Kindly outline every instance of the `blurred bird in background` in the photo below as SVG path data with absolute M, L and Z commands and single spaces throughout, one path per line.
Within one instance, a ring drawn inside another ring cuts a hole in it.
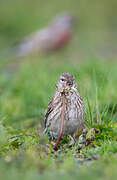
M 51 52 L 61 49 L 67 45 L 71 39 L 72 37 L 72 28 L 75 22 L 75 17 L 74 17 L 69 13 L 62 13 L 58 15 L 48 24 L 48 26 L 34 33 L 32 33 L 29 37 L 25 38 L 23 42 L 15 47 L 16 54 L 19 58 L 20 57 L 26 56 L 33 53 L 45 52 L 43 53 Z
M 21 43 L 19 43 L 0 52 L 1 57 L 3 55 L 8 56 L 11 60 L 12 58 L 12 64 L 8 62 L 7 69 L 6 66 L 4 72 L 14 72 L 14 69 L 19 66 L 20 62 L 21 61 L 17 61 L 18 58 L 22 58 L 28 56 L 41 53 L 45 53 L 52 52 L 63 49 L 69 42 L 71 39 L 73 34 L 72 30 L 74 25 L 75 25 L 76 20 L 74 16 L 70 13 L 69 12 L 65 12 L 57 15 L 48 23 L 47 27 L 46 27 L 35 32 L 21 40 Z

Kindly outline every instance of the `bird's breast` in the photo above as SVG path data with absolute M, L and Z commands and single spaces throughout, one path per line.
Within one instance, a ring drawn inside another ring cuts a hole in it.
M 83 108 L 81 103 L 79 99 L 78 101 L 78 96 L 76 94 L 72 93 L 68 93 L 66 97 L 65 95 L 65 104 L 64 115 L 64 119 L 63 134 L 65 135 L 69 134 L 73 134 L 80 125 L 82 123 L 83 119 L 83 113 L 82 108 Z M 62 99 L 61 95 L 60 97 L 59 95 L 57 98 L 56 96 L 54 103 L 55 101 L 55 107 L 52 114 L 51 119 L 51 125 L 50 130 L 56 134 L 58 136 L 60 132 L 61 120 L 61 114 L 63 106 Z

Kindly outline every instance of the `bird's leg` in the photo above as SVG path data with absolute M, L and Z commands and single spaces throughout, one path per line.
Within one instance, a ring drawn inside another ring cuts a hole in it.
M 71 140 L 69 144 L 69 146 L 71 146 L 77 144 L 77 142 L 74 136 L 75 135 L 69 135 L 69 136 Z
M 54 139 L 54 135 L 52 131 L 48 132 L 50 133 L 50 140 L 53 141 Z

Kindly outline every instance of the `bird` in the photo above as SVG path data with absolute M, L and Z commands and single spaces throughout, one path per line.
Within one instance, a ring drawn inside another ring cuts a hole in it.
M 48 26 L 31 34 L 31 35 L 25 38 L 24 39 L 20 44 L 16 45 L 16 52 L 18 57 L 23 57 L 33 53 L 38 53 L 42 52 L 46 53 L 48 52 L 52 52 L 56 50 L 62 49 L 64 47 L 68 44 L 72 37 L 72 28 L 75 23 L 75 17 L 71 14 L 68 12 L 64 12 L 55 16 L 52 21 L 48 24 Z
M 74 135 L 76 131 L 81 131 L 83 127 L 84 121 L 84 104 L 82 98 L 79 93 L 77 89 L 77 85 L 73 76 L 73 75 L 67 72 L 64 72 L 64 73 L 60 75 L 58 82 L 56 86 L 56 90 L 53 97 L 51 99 L 45 112 L 44 122 L 45 126 L 44 132 L 45 134 L 48 130 L 52 138 L 57 137 L 59 137 L 60 133 L 61 125 L 61 119 L 63 103 L 62 98 L 64 97 L 65 106 L 64 107 L 64 117 L 63 130 L 62 135 L 68 135 L 72 137 L 74 140 Z

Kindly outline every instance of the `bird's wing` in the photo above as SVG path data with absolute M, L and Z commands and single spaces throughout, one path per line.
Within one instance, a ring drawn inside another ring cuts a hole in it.
M 53 103 L 54 96 L 53 96 L 50 101 L 48 105 L 48 107 L 46 111 L 45 112 L 45 116 L 44 121 L 45 127 L 47 130 L 47 127 L 48 129 L 47 124 L 50 124 L 46 122 L 48 122 L 48 118 L 49 114 L 53 111 L 53 106 L 54 108 Z
M 47 44 L 49 47 L 50 42 L 51 43 L 50 41 L 52 37 L 50 28 L 48 27 L 49 28 L 45 28 L 39 31 L 33 33 L 26 37 L 22 40 L 22 44 L 21 42 L 17 47 L 18 56 L 21 56 L 19 57 L 24 56 L 30 54 L 28 53 L 37 52 L 35 51 L 39 52 L 45 50 L 45 51 L 47 50 L 43 48 L 46 48 Z

